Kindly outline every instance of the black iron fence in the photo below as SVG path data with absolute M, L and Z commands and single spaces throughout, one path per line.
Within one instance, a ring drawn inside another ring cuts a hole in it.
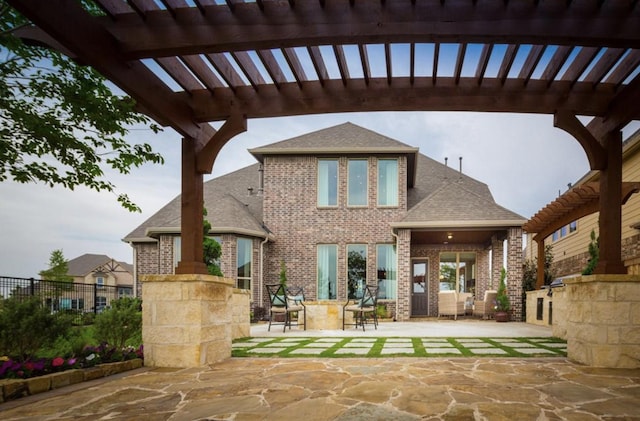
M 41 280 L 29 278 L 0 277 L 0 298 L 5 299 L 12 298 L 19 298 L 38 297 L 47 308 L 54 314 L 69 314 L 74 315 L 74 322 L 78 324 L 89 323 L 93 315 L 99 313 L 110 306 L 112 301 L 120 298 L 133 295 L 133 288 L 124 286 L 116 286 Z

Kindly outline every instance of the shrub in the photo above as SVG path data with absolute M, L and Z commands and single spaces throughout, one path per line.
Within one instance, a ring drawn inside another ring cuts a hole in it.
M 499 287 L 497 291 L 496 304 L 496 311 L 502 311 L 506 312 L 510 310 L 510 301 L 506 289 L 506 281 L 505 283 L 506 275 L 506 269 L 502 267 L 501 271 L 500 282 Z
M 12 357 L 19 361 L 24 361 L 35 356 L 44 347 L 52 345 L 60 337 L 68 336 L 71 326 L 70 320 L 62 315 L 53 315 L 42 303 L 38 298 L 28 298 L 24 299 L 12 297 L 2 300 L 0 310 L 0 355 Z
M 126 297 L 110 302 L 112 307 L 95 316 L 95 338 L 100 343 L 106 343 L 118 349 L 122 349 L 130 341 L 139 341 L 141 337 L 142 316 L 141 311 L 141 299 Z

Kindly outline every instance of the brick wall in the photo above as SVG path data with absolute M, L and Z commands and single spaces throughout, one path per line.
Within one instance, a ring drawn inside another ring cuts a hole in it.
M 400 197 L 398 208 L 377 208 L 377 158 L 369 158 L 368 184 L 369 198 L 368 206 L 359 208 L 347 207 L 347 157 L 339 157 L 338 207 L 329 209 L 318 209 L 317 204 L 317 161 L 315 157 L 278 157 L 266 156 L 264 164 L 264 193 L 263 212 L 265 225 L 274 233 L 275 241 L 268 243 L 265 264 L 264 283 L 278 283 L 281 259 L 286 263 L 289 286 L 304 286 L 306 298 L 314 301 L 317 297 L 316 272 L 317 244 L 338 244 L 338 276 L 337 295 L 340 300 L 346 299 L 347 293 L 346 282 L 347 270 L 346 245 L 351 244 L 367 244 L 367 280 L 374 282 L 377 276 L 376 259 L 376 244 L 395 244 L 389 222 L 399 220 L 406 212 L 406 160 L 403 156 L 398 159 Z

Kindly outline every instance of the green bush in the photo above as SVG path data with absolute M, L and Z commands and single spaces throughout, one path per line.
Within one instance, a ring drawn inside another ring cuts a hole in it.
M 61 315 L 53 315 L 42 303 L 38 298 L 23 298 L 12 297 L 1 301 L 0 308 L 0 356 L 8 356 L 22 361 L 36 356 L 41 349 L 53 345 L 58 338 L 68 336 L 72 325 L 68 317 Z
M 94 324 L 96 340 L 100 343 L 106 343 L 118 349 L 124 348 L 127 345 L 138 346 L 141 342 L 141 331 L 142 323 L 141 300 L 137 298 L 125 297 L 111 302 L 111 308 L 107 309 L 100 314 L 96 315 Z

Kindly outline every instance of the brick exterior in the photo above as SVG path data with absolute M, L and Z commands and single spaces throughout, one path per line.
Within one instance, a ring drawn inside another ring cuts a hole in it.
M 507 293 L 510 299 L 512 319 L 516 321 L 523 321 L 524 314 L 523 309 L 522 284 L 523 273 L 522 256 L 523 251 L 522 236 L 523 233 L 521 228 L 510 228 L 508 231 L 507 276 Z
M 264 190 L 263 213 L 265 225 L 274 233 L 275 241 L 269 243 L 265 261 L 264 283 L 278 283 L 281 260 L 286 263 L 289 286 L 303 286 L 308 300 L 317 300 L 316 272 L 318 244 L 336 244 L 338 248 L 338 275 L 337 298 L 346 301 L 347 293 L 346 282 L 347 270 L 346 248 L 348 244 L 367 244 L 367 280 L 373 284 L 376 280 L 376 244 L 395 244 L 389 223 L 400 219 L 406 213 L 406 176 L 407 166 L 405 157 L 398 158 L 399 182 L 399 202 L 396 208 L 377 208 L 377 158 L 369 157 L 368 186 L 370 204 L 366 207 L 347 207 L 347 157 L 338 158 L 338 206 L 334 208 L 318 208 L 317 203 L 317 159 L 313 157 L 268 156 L 264 163 Z
M 412 258 L 427 258 L 429 267 L 428 278 L 428 316 L 437 316 L 437 300 L 439 288 L 439 257 L 442 252 L 476 252 L 476 297 L 483 296 L 485 289 L 496 289 L 504 248 L 502 238 L 508 237 L 506 231 L 496 233 L 490 245 L 486 244 L 417 244 L 412 240 L 411 229 L 397 229 L 395 234 L 389 223 L 401 221 L 407 213 L 407 182 L 408 164 L 405 155 L 383 155 L 366 157 L 368 164 L 368 206 L 352 207 L 347 206 L 348 156 L 329 156 L 338 160 L 338 204 L 334 208 L 317 207 L 317 187 L 318 159 L 323 157 L 288 155 L 264 155 L 263 163 L 262 221 L 271 234 L 269 242 L 262 244 L 264 238 L 253 237 L 251 307 L 269 307 L 269 301 L 263 285 L 278 282 L 282 261 L 286 266 L 289 286 L 303 286 L 307 300 L 317 300 L 317 245 L 322 244 L 337 244 L 337 301 L 345 301 L 347 297 L 347 246 L 351 244 L 364 244 L 367 248 L 367 283 L 377 285 L 376 246 L 382 244 L 395 244 L 397 255 L 397 298 L 381 301 L 395 320 L 408 320 L 411 316 Z M 158 236 L 156 243 L 135 243 L 137 274 L 174 274 L 174 235 L 163 234 Z M 398 158 L 398 207 L 377 207 L 377 163 L 379 158 Z M 226 233 L 220 236 L 222 249 L 220 264 L 224 277 L 237 281 L 236 252 L 238 234 Z M 510 266 L 522 261 L 522 252 L 522 229 L 509 230 Z M 510 269 L 510 279 L 518 279 L 509 289 L 515 313 L 520 318 L 521 308 L 515 298 L 520 296 L 521 269 Z M 493 248 L 493 262 L 490 262 L 490 248 Z

